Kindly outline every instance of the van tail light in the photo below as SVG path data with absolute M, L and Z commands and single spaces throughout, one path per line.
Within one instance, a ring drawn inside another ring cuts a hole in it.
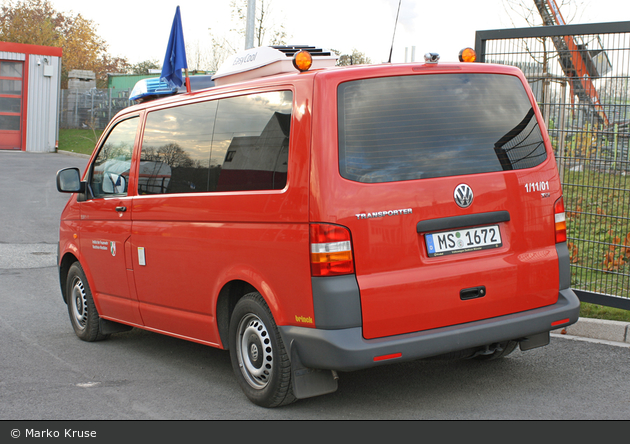
M 555 216 L 555 239 L 556 243 L 566 242 L 567 238 L 567 231 L 565 213 L 563 199 L 562 197 L 556 201 L 554 210 Z
M 319 277 L 345 275 L 354 273 L 354 267 L 352 245 L 350 231 L 346 228 L 341 226 L 328 224 L 310 224 L 310 242 L 311 272 L 313 277 Z

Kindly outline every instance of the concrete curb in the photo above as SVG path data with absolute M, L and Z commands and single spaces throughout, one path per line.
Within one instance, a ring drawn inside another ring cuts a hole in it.
M 58 150 L 55 154 L 60 154 L 72 156 L 76 157 L 80 157 L 88 159 L 92 156 L 90 155 L 80 153 L 76 153 L 73 151 Z
M 614 342 L 626 343 L 630 344 L 630 323 L 618 321 L 614 321 L 588 318 L 580 318 L 577 323 L 564 328 L 552 331 L 552 333 L 560 334 Z

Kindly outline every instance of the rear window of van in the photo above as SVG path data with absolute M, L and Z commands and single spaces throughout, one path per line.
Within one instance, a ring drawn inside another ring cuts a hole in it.
M 338 113 L 340 174 L 346 179 L 366 183 L 376 183 L 473 174 L 534 167 L 544 161 L 547 156 L 542 136 L 531 102 L 520 80 L 510 75 L 457 73 L 392 77 L 358 80 L 341 84 L 338 89 Z

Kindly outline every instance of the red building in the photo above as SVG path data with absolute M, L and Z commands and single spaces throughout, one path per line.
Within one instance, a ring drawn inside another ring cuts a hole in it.
M 39 152 L 55 152 L 58 137 L 58 126 L 62 48 L 4 42 L 0 42 L 0 149 L 6 149 Z

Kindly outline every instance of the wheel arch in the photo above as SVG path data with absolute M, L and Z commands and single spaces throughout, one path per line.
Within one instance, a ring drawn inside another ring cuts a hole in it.
M 260 291 L 251 284 L 243 280 L 235 279 L 223 285 L 217 298 L 216 309 L 216 320 L 221 342 L 225 350 L 229 350 L 229 325 L 232 314 L 237 303 L 242 297 L 249 293 Z
M 63 256 L 59 262 L 58 266 L 60 286 L 61 290 L 62 296 L 63 301 L 67 304 L 66 296 L 66 292 L 67 278 L 69 270 L 72 264 L 80 260 L 71 252 L 66 252 Z

